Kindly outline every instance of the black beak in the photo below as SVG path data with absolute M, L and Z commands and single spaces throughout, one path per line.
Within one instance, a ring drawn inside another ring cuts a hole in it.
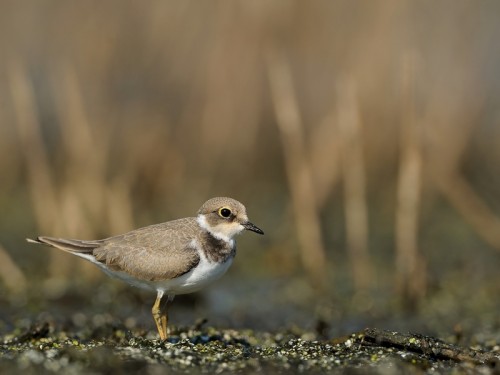
M 259 228 L 252 223 L 248 221 L 244 223 L 242 223 L 242 226 L 247 230 L 249 230 L 262 235 L 265 233 Z

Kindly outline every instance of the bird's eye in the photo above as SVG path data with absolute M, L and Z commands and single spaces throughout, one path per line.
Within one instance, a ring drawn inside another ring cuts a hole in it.
M 231 213 L 231 210 L 229 208 L 223 207 L 224 208 L 220 208 L 218 213 L 221 217 L 226 218 L 230 217 Z

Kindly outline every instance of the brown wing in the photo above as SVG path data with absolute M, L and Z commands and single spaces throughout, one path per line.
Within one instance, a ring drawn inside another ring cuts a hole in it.
M 198 227 L 195 218 L 185 218 L 138 229 L 122 235 L 103 240 L 101 245 L 93 250 L 93 254 L 96 260 L 105 264 L 112 270 L 126 272 L 141 280 L 155 281 L 175 278 L 187 272 L 199 263 L 198 251 L 192 246 L 191 242 L 196 236 Z
M 39 236 L 35 240 L 27 238 L 27 242 L 32 243 L 52 246 L 59 249 L 76 255 L 83 254 L 88 255 L 92 255 L 93 250 L 97 247 L 101 246 L 103 240 L 90 241 L 71 239 L 54 238 L 54 237 Z

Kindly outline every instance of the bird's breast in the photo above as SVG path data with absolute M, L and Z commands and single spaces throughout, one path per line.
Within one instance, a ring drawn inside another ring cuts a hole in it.
M 228 257 L 225 261 L 221 262 L 211 260 L 202 252 L 200 252 L 200 260 L 198 265 L 185 274 L 177 278 L 169 280 L 163 283 L 160 282 L 156 285 L 167 294 L 171 295 L 192 293 L 201 289 L 222 276 L 228 269 L 231 266 L 234 256 Z

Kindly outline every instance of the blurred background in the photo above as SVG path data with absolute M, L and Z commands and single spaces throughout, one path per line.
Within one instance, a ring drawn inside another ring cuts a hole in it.
M 81 327 L 117 318 L 128 327 L 155 331 L 150 311 L 155 296 L 109 279 L 85 262 L 54 250 L 27 244 L 24 238 L 42 235 L 87 239 L 104 238 L 142 226 L 195 214 L 202 203 L 212 196 L 231 196 L 246 204 L 250 219 L 267 233 L 262 237 L 247 233 L 239 238 L 239 256 L 226 276 L 202 293 L 177 297 L 171 308 L 171 323 L 188 325 L 205 316 L 211 324 L 235 328 L 313 330 L 325 336 L 345 334 L 369 325 L 462 335 L 480 328 L 500 332 L 500 175 L 500 94 L 499 3 L 494 1 L 212 1 L 53 1 L 37 2 L 4 1 L 0 5 L 0 331 L 8 331 L 37 319 L 53 319 L 56 324 Z

